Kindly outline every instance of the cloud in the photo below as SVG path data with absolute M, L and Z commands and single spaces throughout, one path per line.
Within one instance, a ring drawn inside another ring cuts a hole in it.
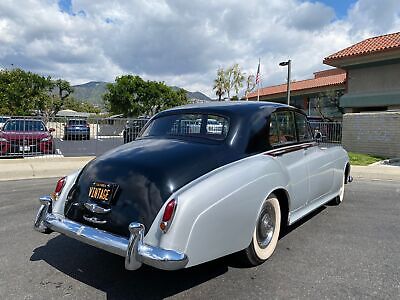
M 315 71 L 327 67 L 322 65 L 323 58 L 368 36 L 400 30 L 399 8 L 396 1 L 359 0 L 349 10 L 347 16 L 340 19 L 336 17 L 334 9 L 322 2 L 293 0 L 284 1 L 276 0 L 265 1 L 261 0 L 241 1 L 228 0 L 192 1 L 135 0 L 119 1 L 64 0 L 60 1 L 21 0 L 17 6 L 12 0 L 1 0 L 0 5 L 0 67 L 17 66 L 46 75 L 65 78 L 75 84 L 91 80 L 113 81 L 115 76 L 128 73 L 140 75 L 147 79 L 164 81 L 168 84 L 181 86 L 190 90 L 200 90 L 212 96 L 212 82 L 218 67 L 226 67 L 238 62 L 246 73 L 255 73 L 259 56 L 262 60 L 263 85 L 276 84 L 285 81 L 286 71 L 277 64 L 289 58 L 293 60 L 293 77 L 298 80 L 308 77 Z

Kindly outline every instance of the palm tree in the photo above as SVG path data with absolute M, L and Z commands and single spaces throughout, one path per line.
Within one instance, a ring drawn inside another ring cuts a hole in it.
M 233 87 L 236 93 L 237 98 L 238 98 L 239 88 L 240 90 L 243 86 L 243 82 L 245 79 L 244 75 L 241 70 L 238 64 L 234 64 L 232 68 L 231 67 L 232 73 L 231 86 Z
M 229 101 L 230 99 L 230 92 L 232 88 L 232 84 L 233 68 L 231 67 L 224 72 L 224 89 L 227 94 L 228 98 Z
M 225 73 L 223 69 L 221 67 L 217 72 L 217 77 L 214 81 L 213 91 L 214 89 L 215 91 L 215 93 L 218 97 L 218 99 L 220 102 L 222 97 L 225 93 Z
M 256 85 L 255 80 L 255 76 L 253 74 L 249 74 L 246 80 L 246 89 L 245 93 L 246 99 L 247 101 L 248 99 L 247 95 L 254 90 L 254 89 Z

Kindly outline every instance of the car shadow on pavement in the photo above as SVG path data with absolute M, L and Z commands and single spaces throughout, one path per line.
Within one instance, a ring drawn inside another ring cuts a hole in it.
M 30 261 L 37 261 L 42 260 L 63 273 L 83 283 L 105 292 L 108 299 L 159 299 L 175 295 L 226 273 L 230 267 L 235 268 L 250 268 L 240 260 L 238 254 L 234 254 L 206 263 L 191 268 L 175 271 L 163 271 L 143 265 L 139 270 L 133 271 L 124 270 L 124 258 L 90 246 L 62 235 L 58 235 L 48 241 L 46 245 L 34 249 Z M 279 239 L 283 239 L 294 230 L 325 210 L 327 206 L 322 206 L 292 225 L 282 231 Z
M 175 271 L 164 271 L 156 269 L 143 265 L 139 270 L 133 271 L 126 271 L 124 268 L 124 258 L 109 253 L 87 245 L 73 239 L 60 235 L 48 240 L 46 245 L 34 249 L 30 261 L 37 261 L 42 260 L 67 275 L 83 283 L 105 292 L 108 299 L 159 299 L 171 296 L 191 288 L 221 275 L 228 271 L 228 265 L 224 258 L 220 259 L 191 268 Z

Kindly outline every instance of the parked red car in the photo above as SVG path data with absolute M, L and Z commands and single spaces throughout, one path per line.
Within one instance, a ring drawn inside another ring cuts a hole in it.
M 0 156 L 8 155 L 51 154 L 55 152 L 53 138 L 51 134 L 54 129 L 47 129 L 43 121 L 32 119 L 8 119 L 0 132 Z

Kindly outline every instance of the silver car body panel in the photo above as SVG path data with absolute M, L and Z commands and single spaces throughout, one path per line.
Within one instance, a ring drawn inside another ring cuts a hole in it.
M 194 180 L 171 195 L 170 199 L 175 199 L 178 203 L 174 218 L 168 231 L 164 234 L 159 227 L 164 209 L 168 200 L 160 210 L 148 232 L 143 238 L 143 242 L 148 245 L 165 249 L 171 249 L 186 254 L 189 259 L 186 268 L 224 256 L 244 249 L 250 244 L 257 217 L 264 201 L 270 194 L 279 189 L 285 190 L 289 198 L 288 224 L 292 224 L 338 195 L 342 182 L 346 166 L 349 160 L 346 152 L 341 146 L 326 148 L 315 145 L 306 148 L 276 156 L 271 155 L 267 152 L 255 155 L 239 160 L 216 169 Z M 68 193 L 78 177 L 79 171 L 67 177 L 64 189 L 53 205 L 53 214 L 63 216 L 64 206 Z

